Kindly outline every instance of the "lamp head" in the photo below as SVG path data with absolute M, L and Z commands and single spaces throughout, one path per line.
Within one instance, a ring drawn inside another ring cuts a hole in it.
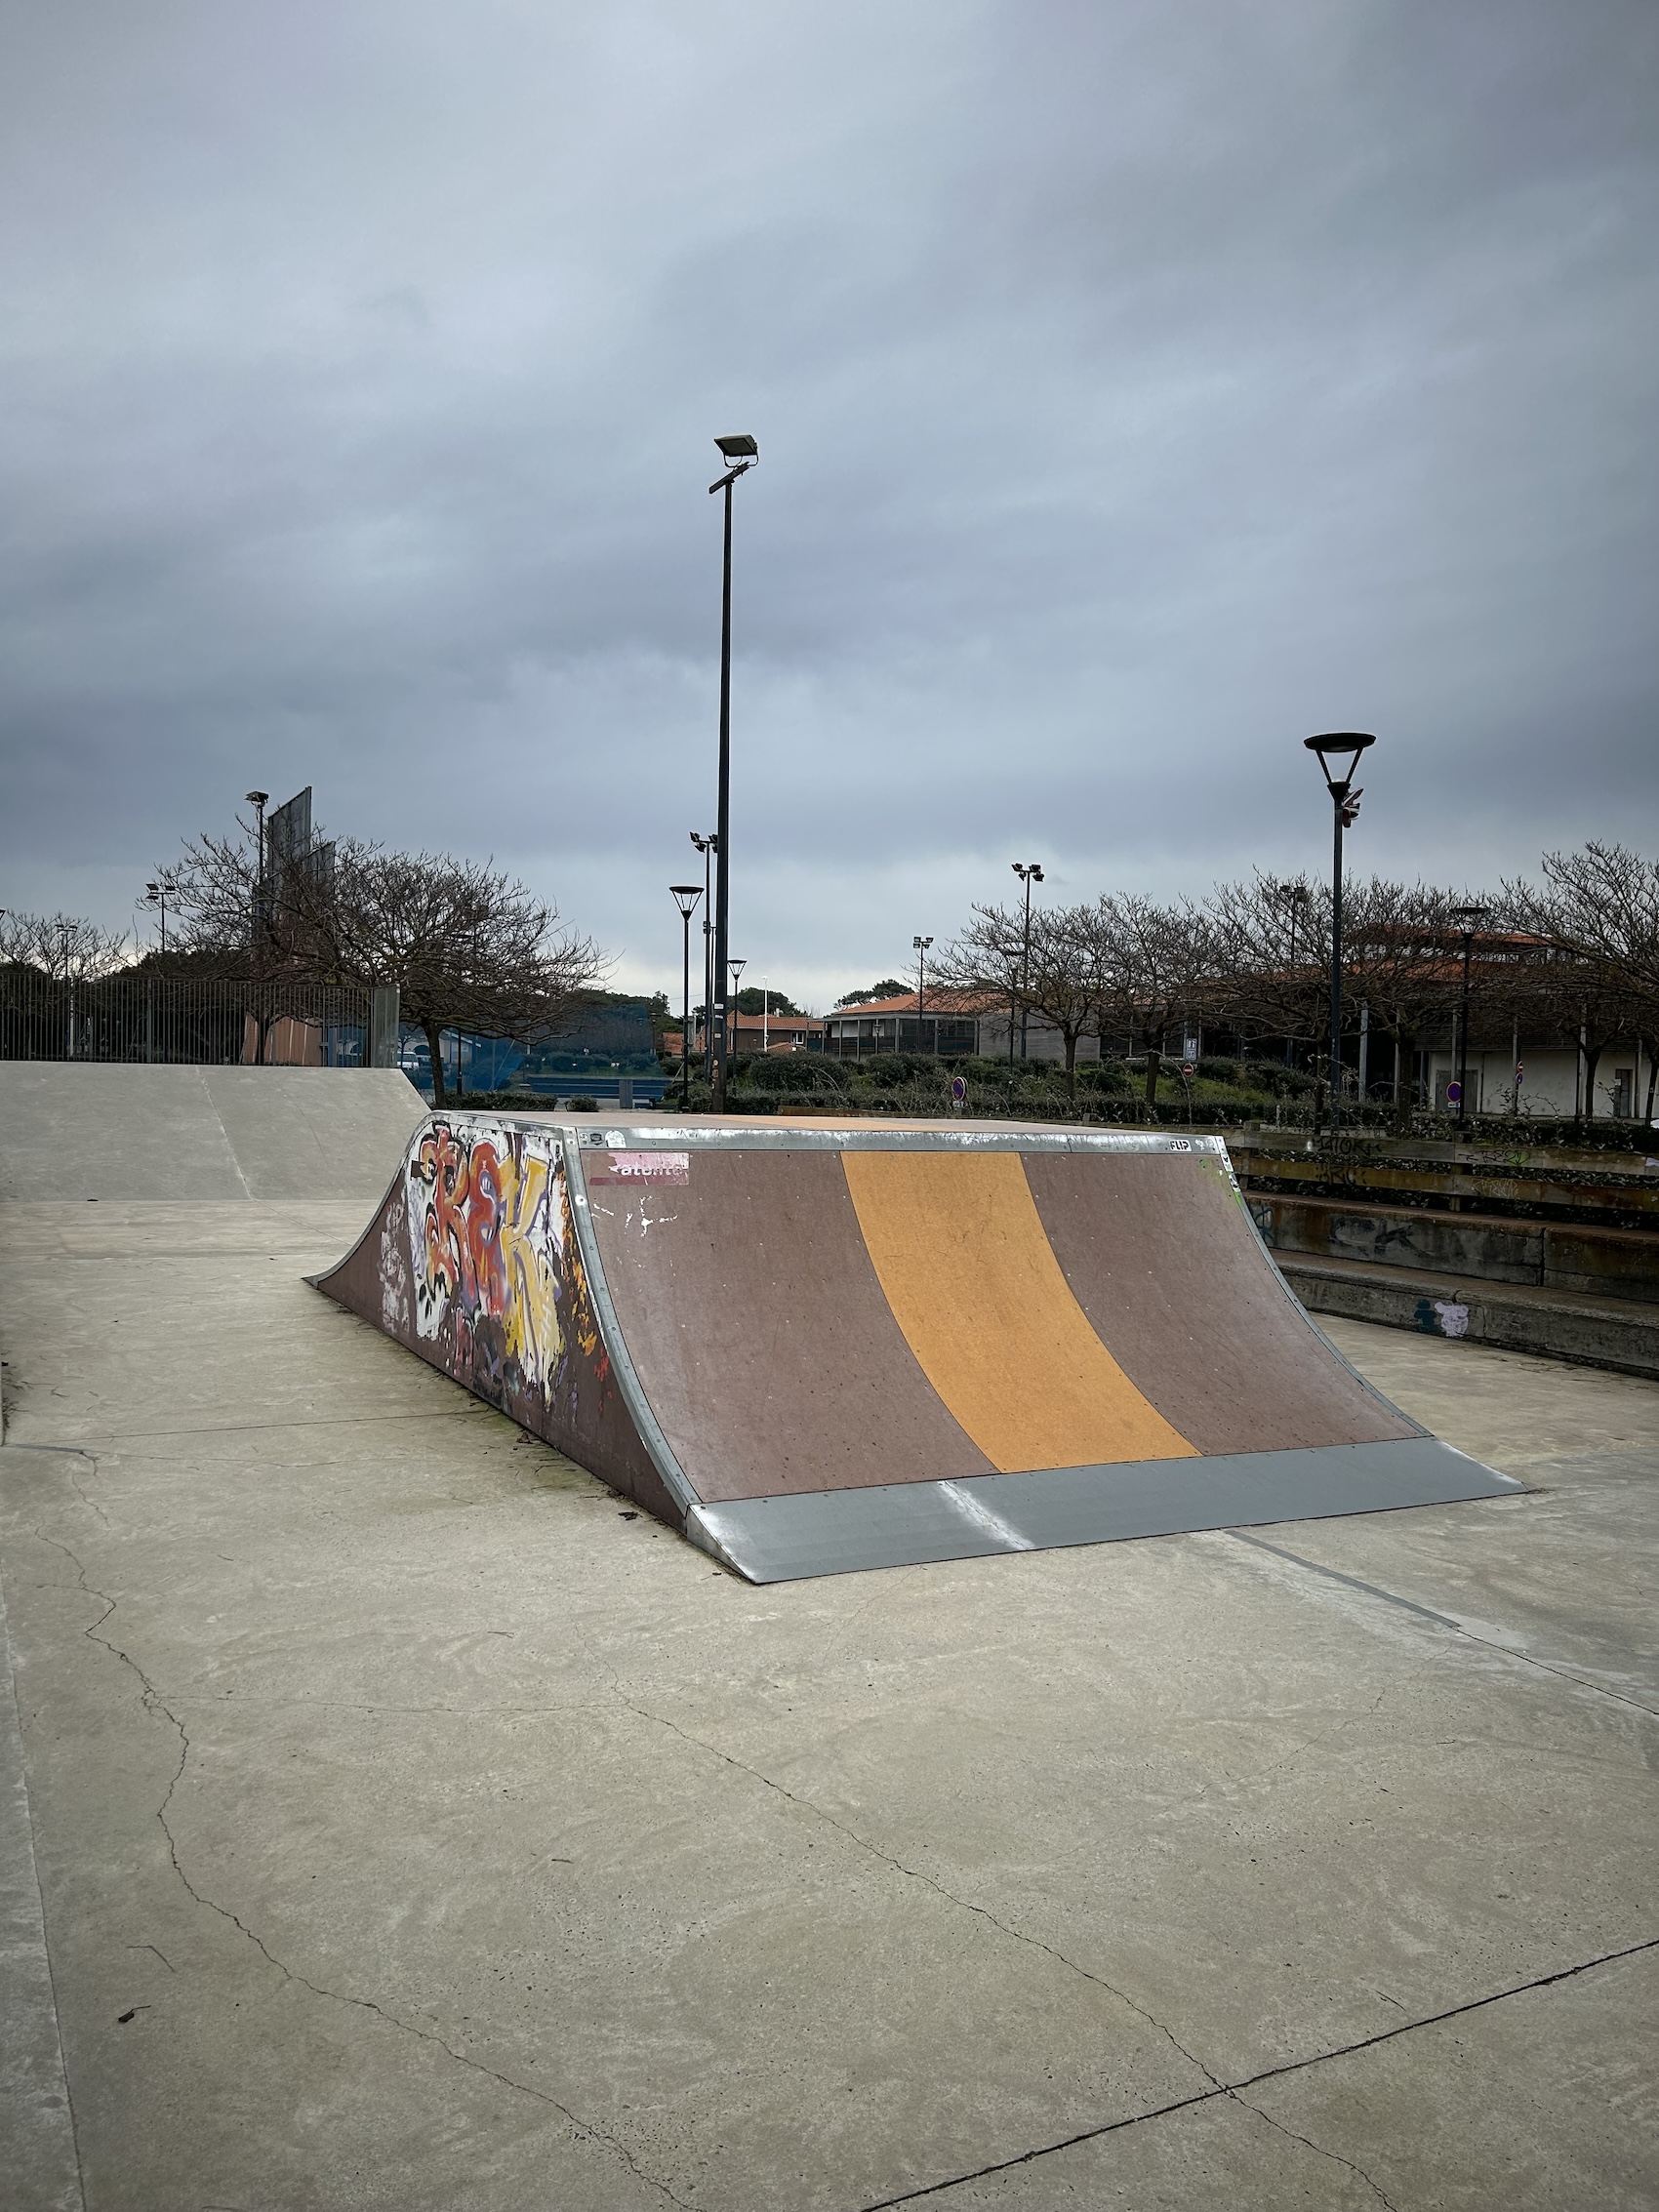
M 669 885 L 670 892 L 684 919 L 688 919 L 703 895 L 703 887 L 699 885 Z
M 919 951 L 924 951 L 929 948 L 934 941 L 931 936 L 913 936 L 912 941 L 913 947 Z
M 1491 910 L 1479 905 L 1469 904 L 1455 906 L 1450 911 L 1461 933 L 1472 936 L 1487 917 Z
M 248 802 L 262 808 L 268 802 L 269 794 L 262 790 L 251 790 L 245 795 Z
M 1334 797 L 1341 799 L 1348 795 L 1359 755 L 1376 742 L 1374 734 L 1350 733 L 1329 733 L 1305 739 L 1305 747 L 1316 755 L 1327 784 Z
M 749 434 L 734 434 L 716 437 L 714 443 L 728 462 L 747 461 L 751 463 L 758 460 L 758 448 L 755 438 Z
M 145 897 L 148 902 L 153 903 L 158 902 L 161 896 L 161 885 L 157 882 L 151 881 L 146 886 Z

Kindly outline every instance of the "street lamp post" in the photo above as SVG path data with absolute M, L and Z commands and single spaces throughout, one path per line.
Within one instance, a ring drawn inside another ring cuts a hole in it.
M 1328 1063 L 1331 1126 L 1334 1133 L 1340 1122 L 1341 1080 L 1343 834 L 1356 817 L 1362 790 L 1353 784 L 1359 756 L 1376 742 L 1374 735 L 1361 733 L 1329 733 L 1305 739 L 1305 747 L 1316 755 L 1333 802 L 1333 849 L 1330 1048 Z
M 682 1023 L 682 1110 L 689 1111 L 689 1081 L 691 1038 L 689 1017 L 689 929 L 691 916 L 699 901 L 704 895 L 703 887 L 692 885 L 671 885 L 669 889 L 682 917 L 683 955 Z
M 702 930 L 704 945 L 703 1049 L 705 1080 L 712 1084 L 713 1051 L 711 1009 L 712 1005 L 712 961 L 713 932 L 710 879 L 711 859 L 718 847 L 717 833 L 701 834 L 692 830 L 691 840 L 705 862 L 704 907 Z
M 256 1065 L 263 1062 L 265 1025 L 263 984 L 263 959 L 265 925 L 265 855 L 264 811 L 270 794 L 262 790 L 251 790 L 246 795 L 248 802 L 256 806 L 258 817 L 258 850 L 257 872 L 253 903 L 253 943 L 256 1005 Z
M 1453 907 L 1451 911 L 1462 938 L 1462 973 L 1458 1068 L 1459 1097 L 1457 1104 L 1457 1120 L 1460 1126 L 1466 1123 L 1468 1100 L 1468 1056 L 1471 999 L 1471 960 L 1474 936 L 1490 909 L 1474 904 Z
M 1039 864 L 1012 864 L 1013 870 L 1024 882 L 1024 921 L 1020 1026 L 1020 1058 L 1023 1063 L 1028 1058 L 1029 978 L 1031 935 L 1031 913 L 1032 884 L 1044 881 L 1043 870 Z M 1014 1065 L 1012 1019 L 1010 1025 L 1010 1066 Z
M 1299 880 L 1294 882 L 1269 883 L 1268 893 L 1275 903 L 1284 907 L 1288 915 L 1290 936 L 1289 962 L 1291 984 L 1294 990 L 1297 956 L 1297 931 L 1299 914 L 1306 909 L 1310 896 L 1307 884 Z M 1285 1062 L 1287 1066 L 1293 1064 L 1294 1041 L 1287 1035 L 1285 1042 Z
M 757 443 L 749 434 L 717 437 L 714 441 L 731 467 L 709 489 L 709 493 L 724 492 L 724 541 L 720 685 L 716 890 L 713 956 L 715 977 L 722 994 L 717 1034 L 714 1041 L 713 1105 L 715 1112 L 724 1111 L 729 1048 L 725 995 L 728 965 L 731 606 L 733 488 L 736 481 L 758 462 Z
M 917 999 L 918 1050 L 925 1051 L 924 1009 L 926 953 L 934 941 L 932 936 L 917 936 L 912 937 L 912 945 L 918 955 L 918 995 Z
M 735 1032 L 739 1012 L 737 1004 L 741 975 L 748 962 L 743 958 L 733 958 L 728 961 L 729 979 L 729 988 L 727 994 L 727 1011 L 723 1018 L 723 1023 L 730 1032 Z

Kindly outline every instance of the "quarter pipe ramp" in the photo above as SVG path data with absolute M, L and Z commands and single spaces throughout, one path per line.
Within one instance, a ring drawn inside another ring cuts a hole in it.
M 639 1126 L 444 1112 L 416 1130 L 392 1188 L 355 1250 L 316 1284 L 756 1583 L 876 1566 L 1506 1495 L 1522 1487 L 1431 1437 L 1356 1374 L 1296 1304 L 1247 1217 L 1220 1139 L 1149 1133 L 806 1124 Z

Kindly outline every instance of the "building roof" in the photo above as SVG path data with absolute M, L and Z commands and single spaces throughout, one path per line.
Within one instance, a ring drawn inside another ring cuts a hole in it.
M 965 1016 L 1005 1009 L 1006 1000 L 985 993 L 940 988 L 926 990 L 922 1016 Z M 871 1001 L 837 1007 L 825 1019 L 831 1022 L 899 1015 L 914 1016 L 917 1012 L 917 994 L 912 992 Z

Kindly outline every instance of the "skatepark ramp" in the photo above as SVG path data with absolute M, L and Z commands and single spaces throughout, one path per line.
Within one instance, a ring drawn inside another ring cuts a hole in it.
M 1293 1301 L 1244 1209 L 1221 1140 L 1155 1133 L 805 1123 L 613 1126 L 576 1119 L 435 1113 L 418 1129 L 378 1215 L 352 1253 L 315 1284 L 753 1582 L 1503 1495 L 1522 1488 L 1427 1434 L 1359 1377 Z
M 399 1070 L 20 1061 L 0 1063 L 0 1202 L 122 1200 L 142 1202 L 374 1200 L 428 1107 Z

